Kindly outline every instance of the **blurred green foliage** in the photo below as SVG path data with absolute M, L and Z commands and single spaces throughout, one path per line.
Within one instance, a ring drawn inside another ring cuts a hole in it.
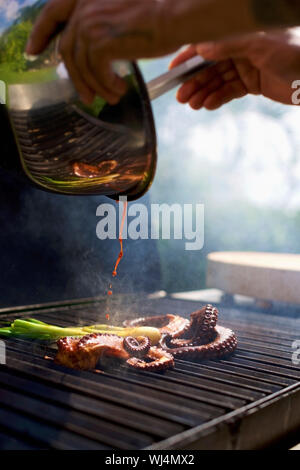
M 28 37 L 32 28 L 32 23 L 29 19 L 28 21 L 21 22 L 14 25 L 9 29 L 9 31 L 0 38 L 0 59 L 1 63 L 9 64 L 10 70 L 17 72 L 21 72 L 26 70 L 27 66 L 27 61 L 25 57 L 24 52 Z
M 19 72 L 12 70 L 9 64 L 0 64 L 0 79 L 4 81 L 7 85 L 17 83 L 22 83 L 24 84 L 29 83 L 33 83 L 38 82 L 38 83 L 50 81 L 52 79 L 56 76 L 55 67 L 50 67 L 37 70 L 31 70 Z

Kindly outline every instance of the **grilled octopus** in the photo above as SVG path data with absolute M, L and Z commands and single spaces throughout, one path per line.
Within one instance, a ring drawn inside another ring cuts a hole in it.
M 110 334 L 90 334 L 80 338 L 68 337 L 60 339 L 57 343 L 58 349 L 55 359 L 56 363 L 70 368 L 82 370 L 95 369 L 97 364 L 102 357 L 107 357 L 116 358 L 126 361 L 128 366 L 136 369 L 147 370 L 161 370 L 174 366 L 174 359 L 171 354 L 156 347 L 151 347 L 151 343 L 149 337 L 140 337 L 136 338 L 130 337 L 122 338 L 116 335 Z
M 58 341 L 58 351 L 55 359 L 56 363 L 72 368 L 84 370 L 95 368 L 101 357 L 114 357 L 125 361 L 128 366 L 137 369 L 147 371 L 155 371 L 167 369 L 174 366 L 174 358 L 203 359 L 221 358 L 231 353 L 236 349 L 237 343 L 236 335 L 232 330 L 217 325 L 219 312 L 217 308 L 210 305 L 206 306 L 192 313 L 189 320 L 177 315 L 168 315 L 149 317 L 144 317 L 124 322 L 125 327 L 150 326 L 158 328 L 161 334 L 160 347 L 151 347 L 150 339 L 146 337 L 127 337 L 123 338 L 112 334 L 90 334 L 80 338 L 65 337 Z
M 190 316 L 190 321 L 179 316 L 169 315 L 154 317 L 144 317 L 130 321 L 123 322 L 125 326 L 156 326 L 160 331 L 162 338 L 159 344 L 163 350 L 171 354 L 176 358 L 204 359 L 221 358 L 231 353 L 236 349 L 237 343 L 237 339 L 235 334 L 232 330 L 217 325 L 219 310 L 211 305 L 207 305 L 202 308 L 194 312 Z

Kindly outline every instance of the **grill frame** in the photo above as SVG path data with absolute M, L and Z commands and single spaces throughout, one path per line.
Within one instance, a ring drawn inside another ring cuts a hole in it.
M 266 367 L 281 368 L 283 374 L 275 373 L 278 383 L 272 391 L 261 398 L 256 398 L 250 403 L 243 404 L 199 424 L 182 427 L 183 425 L 177 427 L 177 432 L 170 436 L 163 437 L 164 431 L 160 433 L 160 440 L 138 448 L 150 450 L 200 449 L 253 449 L 265 447 L 293 432 L 300 427 L 300 418 L 294 410 L 300 409 L 300 371 L 298 377 L 290 371 L 290 379 L 284 378 L 285 364 L 287 360 L 287 347 L 284 340 L 278 354 L 283 353 L 282 365 L 272 366 L 275 360 L 274 351 L 277 345 L 269 343 L 260 353 L 252 353 L 260 358 L 258 362 Z M 98 309 L 103 305 L 104 299 L 100 298 L 84 299 L 31 306 L 23 306 L 12 309 L 0 309 L 0 320 L 4 317 L 35 316 L 42 319 L 48 315 L 49 319 L 59 312 L 62 322 L 69 323 L 69 317 L 86 309 Z M 246 317 L 251 320 L 249 327 L 254 328 L 252 337 L 259 328 L 261 334 L 270 324 L 270 330 L 287 336 L 294 329 L 294 337 L 297 337 L 296 330 L 300 334 L 300 319 L 268 315 L 261 313 L 240 311 L 236 309 L 226 310 L 231 314 L 221 318 L 220 323 L 237 329 L 238 336 Z M 182 312 L 186 313 L 196 309 L 199 302 L 176 300 L 168 298 L 155 300 L 138 300 L 129 296 L 123 296 L 127 304 L 132 306 L 132 310 L 137 311 L 141 302 L 150 315 L 165 311 L 166 305 L 170 306 L 169 312 L 176 313 Z M 249 378 L 251 371 L 247 365 L 247 351 L 243 353 L 243 347 L 247 348 L 247 342 L 241 340 L 242 346 L 235 360 L 237 365 L 229 359 L 224 361 L 224 364 L 208 365 L 204 363 L 204 377 L 210 371 L 212 376 L 218 368 L 219 383 L 222 383 L 222 372 L 233 370 L 234 374 L 242 380 L 248 375 L 247 389 L 251 398 L 251 391 L 255 397 L 253 387 Z M 197 377 L 197 369 L 201 367 L 201 363 L 190 363 L 188 387 L 180 389 L 178 393 L 192 394 L 193 388 L 197 392 L 196 384 L 192 382 L 193 376 Z M 159 381 L 162 380 L 160 374 L 146 374 L 144 379 L 159 398 Z M 200 391 L 207 390 L 207 398 L 212 399 L 207 376 L 201 383 Z M 114 373 L 127 383 L 134 383 L 133 372 L 128 381 L 121 376 L 124 371 L 118 370 L 108 374 L 110 380 Z M 167 381 L 180 387 L 175 369 L 174 378 L 171 374 Z M 63 440 L 54 444 L 54 448 L 64 448 Z M 261 387 L 267 388 L 268 378 L 266 374 L 266 384 L 260 378 Z M 187 361 L 176 361 L 182 369 Z M 206 404 L 206 410 L 212 409 L 216 404 Z M 246 362 L 240 372 L 238 362 Z M 228 375 L 226 382 L 227 394 L 229 392 Z M 65 373 L 65 377 L 74 375 L 74 372 Z M 0 445 L 3 432 L 3 426 L 0 430 Z M 204 413 L 201 405 L 198 413 Z M 282 328 L 286 324 L 286 334 Z M 88 317 L 84 323 L 90 322 Z M 2 370 L 0 367 L 0 383 Z M 132 311 L 132 317 L 137 315 Z M 161 415 L 163 420 L 168 418 Z M 287 369 L 293 371 L 293 367 Z M 272 380 L 269 381 L 270 388 Z M 141 426 L 145 431 L 146 427 Z M 17 437 L 11 432 L 12 436 Z

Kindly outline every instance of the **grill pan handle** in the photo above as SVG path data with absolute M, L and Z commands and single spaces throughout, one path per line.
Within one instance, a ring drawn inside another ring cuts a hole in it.
M 216 64 L 211 61 L 204 60 L 201 56 L 197 55 L 183 63 L 171 70 L 156 78 L 149 82 L 148 81 L 147 87 L 150 99 L 153 100 L 157 98 L 179 85 L 198 75 L 201 71 Z

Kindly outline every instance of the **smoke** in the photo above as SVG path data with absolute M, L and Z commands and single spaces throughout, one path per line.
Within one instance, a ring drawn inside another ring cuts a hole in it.
M 150 292 L 160 287 L 160 272 L 158 255 L 155 243 L 141 240 L 136 241 L 124 240 L 124 256 L 119 266 L 118 277 L 112 280 L 112 271 L 120 249 L 118 240 L 110 240 L 100 241 L 96 236 L 96 207 L 106 199 L 97 197 L 69 197 L 51 194 L 33 188 L 3 173 L 1 179 L 0 217 L 2 229 L 0 236 L 2 271 L 0 290 L 1 306 L 28 304 L 100 296 L 105 297 L 110 283 L 112 283 L 114 293 L 131 292 L 138 293 L 142 291 Z

